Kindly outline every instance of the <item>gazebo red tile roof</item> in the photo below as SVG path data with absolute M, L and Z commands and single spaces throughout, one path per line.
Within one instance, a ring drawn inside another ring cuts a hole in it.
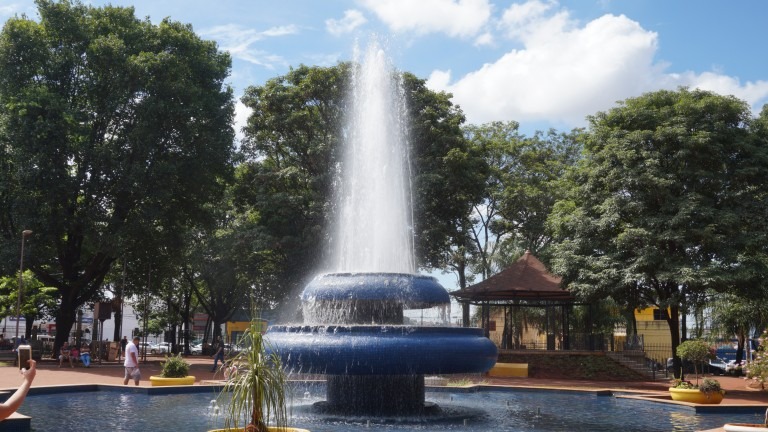
M 509 267 L 498 273 L 478 283 L 461 290 L 449 293 L 459 300 L 470 301 L 491 301 L 495 302 L 511 300 L 565 300 L 570 301 L 574 300 L 569 291 L 560 288 L 561 278 L 548 272 L 544 264 L 527 250 L 523 256 Z

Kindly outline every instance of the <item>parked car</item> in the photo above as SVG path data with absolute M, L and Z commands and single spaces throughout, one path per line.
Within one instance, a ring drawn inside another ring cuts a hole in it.
M 736 375 L 740 374 L 745 363 L 744 361 L 740 362 L 737 363 L 736 360 L 731 360 L 726 363 L 725 369 L 725 373 L 728 374 L 732 375 Z
M 716 358 L 706 363 L 694 365 L 692 361 L 683 361 L 682 365 L 684 374 L 694 374 L 697 370 L 699 374 L 707 374 L 722 375 L 726 373 L 726 361 L 722 359 Z M 667 358 L 667 369 L 670 374 L 674 374 L 676 372 L 673 366 L 673 358 Z
M 708 364 L 710 372 L 716 375 L 723 375 L 727 372 L 728 362 L 720 358 L 717 358 L 709 360 Z
M 192 345 L 190 346 L 190 350 L 191 354 L 195 355 L 199 355 L 202 354 L 203 348 L 202 343 L 197 343 L 199 344 Z
M 153 354 L 166 354 L 171 352 L 172 350 L 172 344 L 167 342 L 161 342 L 150 346 L 150 353 Z
M 151 349 L 151 344 L 143 342 L 140 342 L 138 346 L 140 354 L 145 354 L 148 352 L 152 352 Z

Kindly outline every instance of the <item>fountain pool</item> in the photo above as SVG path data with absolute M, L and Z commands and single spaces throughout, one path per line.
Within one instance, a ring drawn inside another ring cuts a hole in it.
M 309 429 L 313 432 L 348 432 L 366 430 L 401 431 L 565 431 L 694 431 L 719 427 L 728 422 L 754 422 L 762 418 L 762 413 L 715 413 L 697 414 L 693 409 L 658 403 L 599 395 L 591 392 L 505 389 L 491 388 L 469 389 L 444 387 L 428 389 L 426 398 L 441 406 L 441 414 L 432 416 L 366 417 L 324 415 L 315 413 L 310 407 L 325 397 L 324 384 L 300 384 L 295 387 L 291 407 L 293 426 Z M 205 431 L 223 423 L 213 415 L 210 403 L 218 393 L 217 387 L 194 386 L 195 393 L 150 395 L 140 389 L 125 391 L 118 386 L 105 390 L 32 395 L 24 402 L 21 412 L 32 417 L 32 430 L 39 432 L 56 430 L 173 431 Z

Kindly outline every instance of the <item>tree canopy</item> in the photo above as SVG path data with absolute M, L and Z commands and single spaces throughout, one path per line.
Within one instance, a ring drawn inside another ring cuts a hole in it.
M 759 202 L 766 169 L 766 146 L 752 134 L 750 106 L 736 98 L 699 90 L 681 89 L 674 91 L 657 91 L 626 100 L 617 107 L 590 117 L 590 131 L 586 139 L 584 157 L 573 174 L 573 186 L 567 199 L 558 202 L 551 222 L 559 237 L 555 255 L 555 271 L 563 276 L 570 289 L 589 299 L 607 295 L 633 297 L 635 305 L 643 303 L 668 311 L 673 353 L 680 341 L 679 312 L 689 296 L 709 288 L 720 291 L 737 287 L 749 279 L 742 264 L 754 234 L 747 224 Z
M 94 8 L 77 2 L 37 0 L 39 23 L 21 16 L 8 20 L 0 35 L 0 224 L 3 257 L 13 256 L 21 229 L 31 229 L 29 267 L 43 284 L 57 288 L 61 303 L 56 319 L 58 328 L 71 328 L 76 308 L 99 295 L 103 279 L 117 257 L 150 256 L 163 245 L 175 243 L 179 227 L 203 222 L 208 218 L 203 205 L 222 192 L 223 180 L 230 176 L 233 147 L 233 97 L 225 82 L 232 62 L 226 53 L 219 52 L 215 43 L 198 38 L 190 26 L 166 19 L 157 25 L 135 18 L 133 8 L 110 7 Z M 67 335 L 63 332 L 57 336 L 57 347 Z
M 243 148 L 248 160 L 238 171 L 238 189 L 234 197 L 238 207 L 252 210 L 264 246 L 273 252 L 271 263 L 281 269 L 281 279 L 290 288 L 297 288 L 320 269 L 327 254 L 327 229 L 335 211 L 333 188 L 341 161 L 344 112 L 352 64 L 342 63 L 333 67 L 299 67 L 260 86 L 248 87 L 242 101 L 254 111 L 249 118 Z M 469 151 L 460 129 L 464 119 L 459 109 L 450 102 L 450 95 L 429 90 L 424 81 L 408 73 L 400 73 L 410 116 L 409 124 L 415 240 L 417 261 L 421 267 L 435 266 L 450 243 L 455 220 L 466 219 L 474 197 L 482 192 L 482 178 L 474 174 L 483 167 L 483 160 Z

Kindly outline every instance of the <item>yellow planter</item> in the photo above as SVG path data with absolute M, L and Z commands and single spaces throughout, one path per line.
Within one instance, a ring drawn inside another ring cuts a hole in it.
M 676 401 L 700 404 L 720 404 L 724 396 L 722 392 L 714 392 L 704 393 L 696 389 L 669 388 L 669 390 L 672 400 Z
M 269 432 L 311 432 L 305 429 L 287 427 L 287 428 L 268 427 Z M 207 432 L 241 432 L 245 429 L 215 429 L 214 430 L 210 430 Z
M 152 386 L 165 386 L 186 385 L 190 385 L 194 384 L 195 380 L 195 376 L 188 376 L 181 378 L 167 378 L 160 376 L 150 376 L 150 381 Z

